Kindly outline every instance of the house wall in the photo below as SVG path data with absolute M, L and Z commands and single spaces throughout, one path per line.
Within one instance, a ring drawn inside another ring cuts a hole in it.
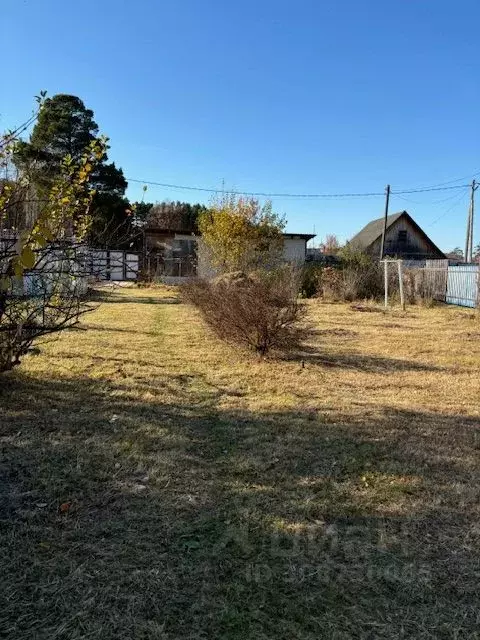
M 305 263 L 306 253 L 306 240 L 302 238 L 297 239 L 285 238 L 284 240 L 283 253 L 283 257 L 286 262 Z
M 432 244 L 426 240 L 410 222 L 407 218 L 398 218 L 387 230 L 385 241 L 385 247 L 384 251 L 386 255 L 419 259 L 438 258 L 438 254 Z M 368 253 L 374 256 L 378 256 L 380 252 L 381 242 L 381 238 L 379 238 L 368 248 Z M 406 231 L 406 241 L 402 243 L 399 239 L 399 231 Z
M 208 250 L 203 241 L 201 237 L 197 241 L 197 274 L 200 278 L 209 279 L 214 278 L 217 274 L 216 269 L 210 263 Z

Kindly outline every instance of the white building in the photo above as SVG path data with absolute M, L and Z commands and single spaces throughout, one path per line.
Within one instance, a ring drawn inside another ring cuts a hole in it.
M 293 262 L 301 264 L 305 263 L 307 252 L 307 243 L 316 236 L 313 234 L 306 234 L 284 233 L 283 236 L 284 239 L 283 256 L 286 262 Z

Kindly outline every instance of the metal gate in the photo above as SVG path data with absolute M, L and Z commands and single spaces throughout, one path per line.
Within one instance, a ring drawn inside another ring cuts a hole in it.
M 139 258 L 138 254 L 117 250 L 89 250 L 90 262 L 90 274 L 101 280 L 119 281 L 132 280 L 136 280 L 138 275 L 139 267 Z
M 479 266 L 466 264 L 459 266 L 449 266 L 447 272 L 446 303 L 469 307 L 476 307 L 479 303 Z

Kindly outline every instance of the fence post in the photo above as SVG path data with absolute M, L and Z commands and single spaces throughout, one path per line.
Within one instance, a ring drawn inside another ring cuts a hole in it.
M 399 287 L 401 304 L 402 309 L 405 310 L 404 290 L 403 287 L 403 262 L 400 258 L 397 262 L 398 266 Z
M 477 268 L 476 277 L 476 301 L 475 306 L 480 308 L 480 264 Z
M 385 296 L 385 300 L 384 305 L 386 310 L 388 307 L 388 262 L 386 258 L 383 262 L 384 262 L 384 282 Z

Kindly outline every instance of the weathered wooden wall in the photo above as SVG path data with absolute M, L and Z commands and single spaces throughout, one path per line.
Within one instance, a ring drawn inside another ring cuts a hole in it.
M 408 219 L 402 217 L 397 220 L 387 229 L 384 253 L 389 256 L 408 257 L 414 259 L 420 259 L 437 258 L 439 257 L 433 245 L 412 225 Z M 380 238 L 373 243 L 369 249 L 369 253 L 373 255 L 379 255 L 380 251 L 381 240 Z M 400 230 L 406 232 L 406 242 L 399 241 L 399 234 Z

